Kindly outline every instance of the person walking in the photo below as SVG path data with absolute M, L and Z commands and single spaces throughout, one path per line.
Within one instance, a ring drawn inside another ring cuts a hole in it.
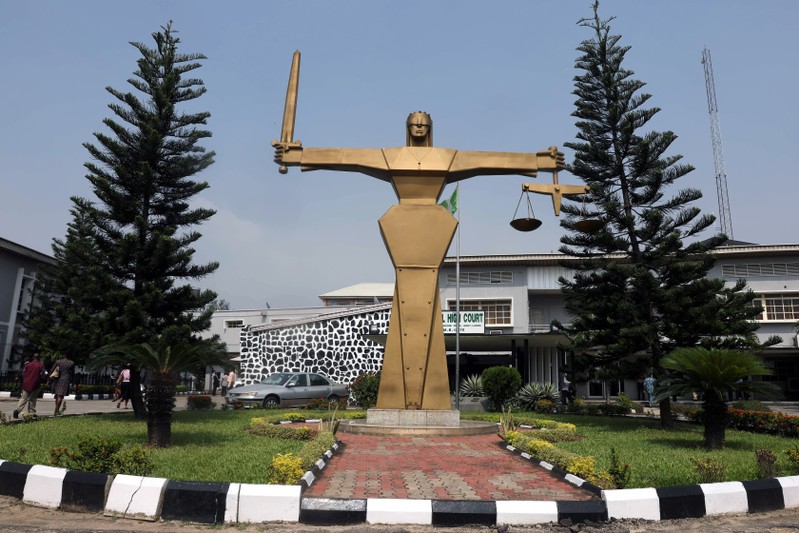
M 228 375 L 228 380 L 227 385 L 228 389 L 232 389 L 234 387 L 236 379 L 236 375 L 233 369 L 231 369 Z
M 129 409 L 128 404 L 130 399 L 131 389 L 131 376 L 130 363 L 126 363 L 124 367 L 120 372 L 118 379 L 121 394 L 116 407 L 119 408 L 123 401 L 125 405 L 124 409 Z
M 13 418 L 18 418 L 21 411 L 27 406 L 27 412 L 36 417 L 36 404 L 44 373 L 44 366 L 40 361 L 39 353 L 35 353 L 31 361 L 25 364 L 22 374 L 22 387 L 21 397 L 16 408 L 13 412 Z
M 560 382 L 559 386 L 562 405 L 568 405 L 571 401 L 571 394 L 570 389 L 571 383 L 568 379 L 565 373 L 560 373 Z
M 63 356 L 56 361 L 51 369 L 49 376 L 51 389 L 55 397 L 55 403 L 54 416 L 58 415 L 61 409 L 65 396 L 69 394 L 69 390 L 72 383 L 75 363 L 68 356 Z
M 213 372 L 212 375 L 212 395 L 215 396 L 220 385 L 220 373 L 218 372 Z M 223 389 L 222 393 L 223 397 L 225 392 Z
M 227 391 L 228 387 L 228 375 L 229 374 L 225 373 L 221 375 L 221 393 L 222 397 L 226 396 Z
M 654 394 L 656 383 L 655 377 L 651 374 L 644 379 L 644 386 L 646 393 L 648 406 L 652 407 L 654 403 Z

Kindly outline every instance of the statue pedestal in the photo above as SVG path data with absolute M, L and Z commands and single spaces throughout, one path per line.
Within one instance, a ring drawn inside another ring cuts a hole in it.
M 366 425 L 409 427 L 459 427 L 460 421 L 460 410 L 413 410 L 391 409 L 380 409 L 375 408 L 367 410 Z
M 367 420 L 340 420 L 339 432 L 383 436 L 462 436 L 497 433 L 499 426 L 495 423 L 460 420 L 460 410 L 414 410 L 392 409 L 367 409 Z

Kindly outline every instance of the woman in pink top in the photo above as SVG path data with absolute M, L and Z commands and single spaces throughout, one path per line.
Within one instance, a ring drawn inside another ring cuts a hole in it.
M 120 408 L 120 404 L 124 401 L 125 409 L 128 409 L 128 405 L 130 398 L 130 380 L 131 374 L 130 367 L 130 363 L 127 363 L 121 371 L 120 374 L 121 380 L 119 381 L 121 394 L 119 401 L 117 403 L 117 407 Z

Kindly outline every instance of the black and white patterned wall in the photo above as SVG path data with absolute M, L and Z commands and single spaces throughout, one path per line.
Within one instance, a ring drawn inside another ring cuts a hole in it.
M 290 323 L 263 327 L 244 326 L 241 333 L 240 372 L 241 384 L 245 385 L 260 382 L 268 375 L 275 372 L 302 371 L 320 373 L 339 383 L 350 384 L 359 374 L 376 372 L 381 369 L 384 350 L 383 346 L 364 338 L 371 333 L 385 335 L 388 329 L 390 306 L 384 305 L 376 309 L 372 306 L 362 312 L 338 313 Z

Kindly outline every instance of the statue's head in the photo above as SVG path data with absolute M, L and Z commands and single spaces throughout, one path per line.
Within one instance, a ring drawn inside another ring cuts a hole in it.
M 410 114 L 407 119 L 406 124 L 406 146 L 432 146 L 432 119 L 428 113 L 422 111 L 418 111 Z

